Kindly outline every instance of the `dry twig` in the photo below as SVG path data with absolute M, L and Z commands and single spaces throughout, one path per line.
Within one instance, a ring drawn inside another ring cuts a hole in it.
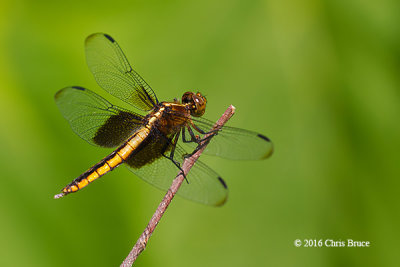
M 162 217 L 181 185 L 184 180 L 184 177 L 180 171 L 173 181 L 171 186 L 162 200 L 157 209 L 153 215 L 147 226 L 128 255 L 120 266 L 123 267 L 130 267 L 134 262 L 138 256 L 145 248 L 149 239 Z M 204 144 L 198 151 L 188 158 L 185 159 L 182 165 L 182 169 L 186 176 L 190 170 L 200 156 L 207 144 Z M 213 130 L 218 130 L 231 118 L 235 111 L 235 107 L 231 105 L 228 108 L 213 127 Z M 213 133 L 210 133 L 206 135 L 203 137 L 206 138 Z

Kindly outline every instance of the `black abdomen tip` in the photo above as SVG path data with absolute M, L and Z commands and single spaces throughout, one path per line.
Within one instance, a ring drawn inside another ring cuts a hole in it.
M 115 41 L 110 35 L 106 34 L 103 35 L 109 40 L 114 43 Z

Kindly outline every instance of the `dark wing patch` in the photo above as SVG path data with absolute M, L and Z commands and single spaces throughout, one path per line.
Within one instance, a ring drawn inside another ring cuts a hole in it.
M 96 144 L 100 146 L 107 147 L 113 147 L 117 146 L 126 140 L 132 133 L 133 129 L 135 129 L 137 124 L 139 124 L 142 118 L 143 117 L 137 115 L 130 112 L 122 111 L 118 111 L 118 113 L 109 117 L 101 127 L 100 126 L 92 140 Z
M 171 138 L 167 138 L 162 135 L 157 130 L 153 129 L 148 136 L 134 151 L 126 160 L 126 162 L 131 168 L 138 169 L 142 167 L 147 164 L 151 164 L 162 156 L 163 151 L 166 156 L 171 149 L 171 144 L 170 142 Z
M 140 151 L 128 158 L 126 162 L 129 169 L 145 181 L 165 191 L 171 186 L 173 180 L 179 171 L 176 165 L 169 159 L 161 155 L 162 146 L 169 143 L 165 137 L 152 135 L 146 142 L 143 142 L 143 147 L 137 147 Z M 200 161 L 197 161 L 186 177 L 189 183 L 183 182 L 177 194 L 187 199 L 204 204 L 214 206 L 220 206 L 224 204 L 228 197 L 228 190 L 224 181 L 216 172 Z M 174 160 L 180 164 L 183 164 L 184 156 L 187 154 L 178 144 L 175 148 Z M 166 154 L 169 155 L 172 147 L 168 147 Z
M 82 87 L 75 86 L 62 89 L 55 94 L 55 101 L 59 109 L 64 117 L 69 123 L 74 132 L 82 138 L 91 144 L 104 147 L 114 147 L 119 145 L 126 141 L 135 130 L 142 125 L 143 116 L 118 107 L 113 105 L 103 98 L 91 91 Z

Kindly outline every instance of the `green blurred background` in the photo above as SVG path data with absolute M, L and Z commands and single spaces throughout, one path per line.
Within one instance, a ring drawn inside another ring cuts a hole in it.
M 0 266 L 118 266 L 128 253 L 147 223 L 164 193 L 143 182 L 125 168 L 119 168 L 84 190 L 59 200 L 51 198 L 65 185 L 110 152 L 89 145 L 74 134 L 57 109 L 53 97 L 57 90 L 70 85 L 80 85 L 106 95 L 96 84 L 86 65 L 83 44 L 85 38 L 93 32 L 107 32 L 118 41 L 133 66 L 153 88 L 161 100 L 171 100 L 187 90 L 199 90 L 208 97 L 207 118 L 216 120 L 229 104 L 236 105 L 237 112 L 229 125 L 258 131 L 270 137 L 275 145 L 275 153 L 269 160 L 256 162 L 234 162 L 205 156 L 201 158 L 225 177 L 230 189 L 230 198 L 223 208 L 207 207 L 176 197 L 153 236 L 146 250 L 137 260 L 138 266 L 398 266 L 399 237 L 400 113 L 400 2 L 394 0 L 374 1 L 349 0 L 261 1 L 113 1 L 1 1 L 0 6 L 0 102 L 1 121 Z M 295 248 L 294 239 L 362 240 L 371 242 L 371 248 Z

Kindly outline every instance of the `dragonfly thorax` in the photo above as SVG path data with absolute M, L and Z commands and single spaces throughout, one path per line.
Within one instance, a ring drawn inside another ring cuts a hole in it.
M 195 117 L 199 117 L 203 115 L 205 112 L 206 105 L 207 101 L 206 99 L 201 93 L 197 92 L 196 94 L 192 92 L 187 92 L 183 94 L 182 99 L 182 103 L 187 105 L 190 111 L 191 115 Z

